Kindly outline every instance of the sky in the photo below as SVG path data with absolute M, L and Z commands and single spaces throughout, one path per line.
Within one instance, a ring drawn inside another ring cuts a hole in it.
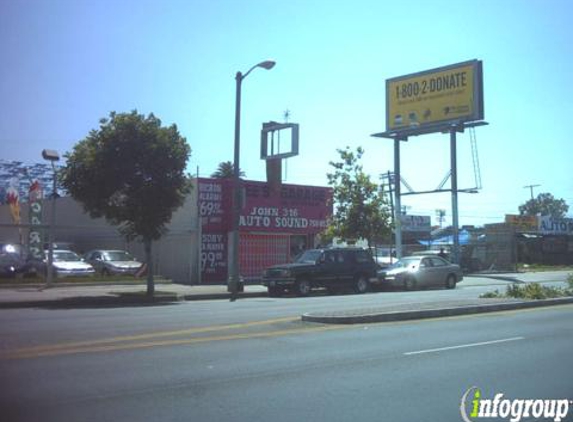
M 265 163 L 260 158 L 260 132 L 263 121 L 283 121 L 286 109 L 290 113 L 289 121 L 300 125 L 300 152 L 283 164 L 285 183 L 327 186 L 328 162 L 338 160 L 337 149 L 364 147 L 363 168 L 378 183 L 380 174 L 393 170 L 393 141 L 370 136 L 385 130 L 385 79 L 475 59 L 483 61 L 485 118 L 489 125 L 475 129 L 482 187 L 478 194 L 459 194 L 459 224 L 478 225 L 500 222 L 532 196 L 528 185 L 535 185 L 534 196 L 545 191 L 568 202 L 573 217 L 573 148 L 567 124 L 573 119 L 573 5 L 569 0 L 395 1 L 289 0 L 0 0 L 0 159 L 40 163 L 42 149 L 54 149 L 64 156 L 112 111 L 153 113 L 166 125 L 176 124 L 192 150 L 187 172 L 208 177 L 222 161 L 233 161 L 235 97 L 235 74 L 269 58 L 277 61 L 273 70 L 255 69 L 242 83 L 241 168 L 250 180 L 265 180 Z M 438 133 L 409 138 L 401 147 L 402 177 L 417 191 L 434 190 L 444 178 L 450 166 L 449 135 Z M 402 197 L 408 214 L 432 216 L 432 224 L 437 224 L 436 209 L 446 209 L 446 225 L 451 221 L 451 197 L 449 193 Z M 459 188 L 475 188 L 469 130 L 457 136 Z

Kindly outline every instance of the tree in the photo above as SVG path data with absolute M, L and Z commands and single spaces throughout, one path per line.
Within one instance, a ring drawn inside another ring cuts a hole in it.
M 225 162 L 221 162 L 218 167 L 216 171 L 211 174 L 211 178 L 234 178 L 234 165 L 230 160 Z M 240 177 L 245 177 L 244 171 L 240 170 L 239 173 Z
M 338 149 L 337 151 L 340 155 L 340 161 L 328 163 L 334 168 L 334 172 L 327 174 L 328 182 L 333 188 L 333 203 L 335 210 L 326 235 L 332 235 L 347 239 L 357 239 L 362 238 L 367 240 L 369 246 L 372 246 L 373 242 L 389 235 L 391 231 L 390 214 L 383 192 L 378 186 L 370 180 L 370 176 L 364 173 L 360 160 L 364 152 L 360 146 L 353 153 L 348 146 L 345 150 Z
M 528 201 L 522 205 L 519 206 L 519 211 L 521 215 L 532 216 L 540 215 L 545 216 L 550 216 L 553 218 L 564 218 L 570 208 L 563 199 L 555 199 L 553 195 L 549 193 L 540 193 L 537 197 Z
M 153 269 L 151 254 L 152 241 L 160 238 L 166 230 L 165 226 L 171 219 L 173 212 L 182 205 L 191 185 L 184 171 L 191 151 L 185 139 L 181 137 L 176 126 L 161 127 L 161 121 L 151 113 L 146 117 L 135 110 L 130 113 L 110 113 L 109 118 L 101 119 L 99 129 L 90 131 L 87 137 L 75 145 L 71 153 L 66 154 L 67 162 L 61 173 L 61 183 L 76 201 L 81 203 L 85 211 L 93 218 L 104 217 L 110 224 L 115 225 L 128 240 L 140 239 L 144 245 L 147 268 L 147 294 L 151 296 L 154 292 Z

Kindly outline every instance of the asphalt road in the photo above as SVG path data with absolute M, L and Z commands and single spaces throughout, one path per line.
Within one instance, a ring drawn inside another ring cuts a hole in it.
M 454 290 L 384 293 L 356 296 L 317 296 L 309 298 L 249 299 L 236 302 L 210 301 L 137 308 L 42 310 L 0 310 L 0 383 L 0 414 L 5 421 L 307 421 L 459 421 L 461 396 L 472 386 L 480 387 L 483 398 L 492 398 L 498 392 L 515 399 L 573 399 L 573 371 L 570 364 L 573 347 L 573 306 L 410 322 L 351 326 L 337 326 L 303 323 L 297 318 L 301 313 L 341 306 L 369 306 L 380 301 L 413 302 L 479 294 L 483 287 L 467 285 Z M 573 404 L 568 419 L 573 421 Z

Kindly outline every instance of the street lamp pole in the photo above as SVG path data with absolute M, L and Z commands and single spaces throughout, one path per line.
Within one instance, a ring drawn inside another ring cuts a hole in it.
M 55 163 L 60 158 L 57 151 L 53 150 L 43 149 L 42 154 L 44 159 L 51 162 L 53 173 L 53 183 L 51 207 L 50 225 L 48 231 L 48 261 L 46 279 L 46 283 L 48 287 L 51 287 L 53 282 L 53 272 L 54 274 L 53 265 L 53 231 L 55 223 L 57 184 L 57 179 Z
M 250 68 L 244 75 L 239 71 L 236 75 L 236 96 L 235 119 L 234 150 L 233 177 L 233 210 L 231 240 L 231 263 L 230 276 L 228 280 L 228 290 L 231 294 L 231 302 L 237 299 L 240 274 L 239 261 L 239 225 L 241 206 L 240 156 L 240 127 L 241 105 L 241 90 L 242 82 L 255 68 L 259 67 L 268 70 L 272 69 L 276 61 L 268 60 L 257 64 Z

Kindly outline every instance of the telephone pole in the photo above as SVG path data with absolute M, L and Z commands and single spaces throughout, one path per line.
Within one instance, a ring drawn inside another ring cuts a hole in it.
M 524 186 L 524 190 L 525 189 L 529 188 L 530 189 L 531 197 L 532 201 L 534 198 L 533 188 L 541 186 L 540 184 L 534 184 L 532 185 L 528 185 Z

